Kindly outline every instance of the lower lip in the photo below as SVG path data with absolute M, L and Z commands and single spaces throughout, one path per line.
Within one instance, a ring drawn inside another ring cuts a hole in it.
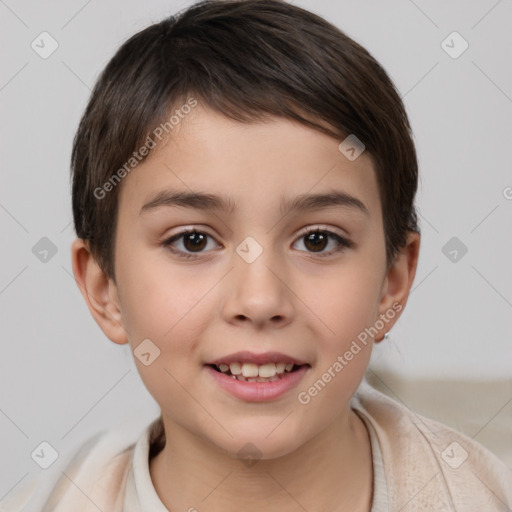
M 255 382 L 241 381 L 217 371 L 208 365 L 204 367 L 221 387 L 236 397 L 243 400 L 253 402 L 262 402 L 274 400 L 280 397 L 293 388 L 300 382 L 309 367 L 304 365 L 292 372 L 285 372 L 282 377 L 278 380 L 270 382 Z

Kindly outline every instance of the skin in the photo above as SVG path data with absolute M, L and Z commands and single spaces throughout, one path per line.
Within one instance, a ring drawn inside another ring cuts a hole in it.
M 129 343 L 132 351 L 147 337 L 160 348 L 160 356 L 147 367 L 134 358 L 142 380 L 161 408 L 167 440 L 164 450 L 150 461 L 150 472 L 157 494 L 168 509 L 283 511 L 370 511 L 373 480 L 370 440 L 365 425 L 350 407 L 350 400 L 367 371 L 373 339 L 306 406 L 298 402 L 297 393 L 308 389 L 350 346 L 354 339 L 396 303 L 405 306 L 417 267 L 420 236 L 410 232 L 407 243 L 388 270 L 386 266 L 383 223 L 377 183 L 371 158 L 365 153 L 352 162 L 337 150 L 340 141 L 290 120 L 270 118 L 265 122 L 241 124 L 198 105 L 172 132 L 121 184 L 115 256 L 116 283 L 102 272 L 82 239 L 72 242 L 73 273 L 92 314 L 109 339 L 118 344 Z M 281 352 L 309 362 L 311 367 L 297 387 L 276 400 L 261 403 L 245 402 L 221 390 L 204 368 L 204 363 L 240 350 Z M 139 215 L 142 206 L 157 192 L 167 188 L 227 195 L 238 204 L 233 213 L 164 206 Z M 368 217 L 354 208 L 335 206 L 303 212 L 289 212 L 283 216 L 279 209 L 281 198 L 334 190 L 348 192 L 367 205 Z M 308 245 L 301 230 L 320 226 L 352 241 L 353 247 L 334 252 L 338 245 L 332 237 L 319 253 Z M 189 260 L 179 257 L 163 244 L 171 236 L 192 227 L 211 236 L 200 253 L 182 237 L 172 244 L 176 249 L 196 256 Z M 236 247 L 248 236 L 252 236 L 264 250 L 250 265 L 237 254 Z M 236 457 L 239 450 L 250 441 L 261 452 L 261 459 L 249 467 Z M 375 337 L 379 341 L 401 316 L 398 312 Z

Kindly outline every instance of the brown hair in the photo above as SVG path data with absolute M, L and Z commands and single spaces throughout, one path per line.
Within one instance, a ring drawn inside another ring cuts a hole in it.
M 410 127 L 403 103 L 392 82 L 382 67 L 366 50 L 326 20 L 306 10 L 279 0 L 200 1 L 182 12 L 154 24 L 134 35 L 121 46 L 99 77 L 74 139 L 71 162 L 73 215 L 77 236 L 89 242 L 90 250 L 104 272 L 115 281 L 114 254 L 120 184 L 98 192 L 136 153 L 139 160 L 144 159 L 137 152 L 157 125 L 167 122 L 171 111 L 193 96 L 212 109 L 240 122 L 250 123 L 270 115 L 292 119 L 341 140 L 354 133 L 363 143 L 374 164 L 381 199 L 386 245 L 386 263 L 390 265 L 401 247 L 405 245 L 407 231 L 419 231 L 414 203 L 418 179 L 418 165 Z

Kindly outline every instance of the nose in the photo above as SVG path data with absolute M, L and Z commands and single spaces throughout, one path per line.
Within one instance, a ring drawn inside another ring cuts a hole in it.
M 271 255 L 269 250 L 264 250 L 256 260 L 249 263 L 237 254 L 233 255 L 235 268 L 230 272 L 224 285 L 224 300 L 222 308 L 222 313 L 226 321 L 233 324 L 250 324 L 259 329 L 266 327 L 281 328 L 287 325 L 292 321 L 295 311 L 293 300 L 293 293 L 290 287 L 289 278 L 283 265 L 279 264 L 276 258 Z

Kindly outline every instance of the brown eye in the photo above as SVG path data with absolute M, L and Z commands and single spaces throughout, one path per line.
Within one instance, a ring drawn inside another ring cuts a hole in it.
M 305 236 L 305 246 L 309 249 L 314 252 L 318 252 L 324 250 L 327 245 L 328 239 L 322 232 L 314 232 Z
M 214 241 L 213 237 L 206 233 L 193 230 L 185 230 L 173 236 L 162 243 L 162 245 L 178 256 L 185 258 L 192 258 L 200 256 L 204 253 L 210 252 L 207 249 L 209 241 Z
M 314 253 L 321 257 L 326 256 L 331 256 L 337 253 L 341 252 L 354 246 L 354 243 L 328 230 L 313 229 L 300 236 L 296 243 L 302 242 L 306 250 L 305 252 Z M 324 250 L 330 246 L 332 247 L 328 250 Z M 334 242 L 334 246 L 330 245 Z
M 194 233 L 189 233 L 183 236 L 183 244 L 186 249 L 193 252 L 197 250 L 200 251 L 206 246 L 207 235 L 197 232 L 192 232 Z

